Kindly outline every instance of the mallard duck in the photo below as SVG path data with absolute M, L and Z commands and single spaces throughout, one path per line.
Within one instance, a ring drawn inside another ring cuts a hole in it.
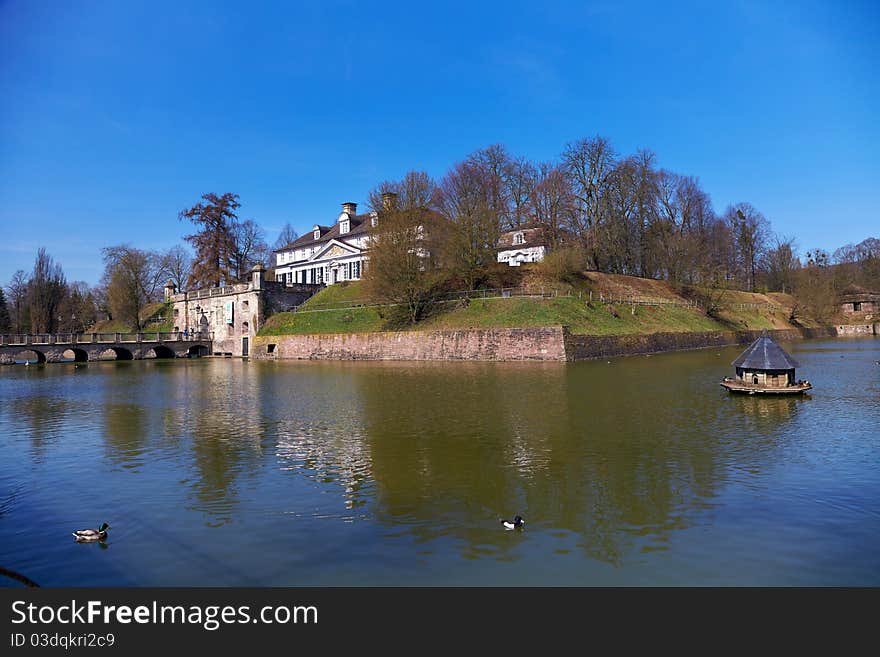
M 520 529 L 524 526 L 524 521 L 522 517 L 518 515 L 516 515 L 513 521 L 505 520 L 500 520 L 505 529 L 510 530 L 516 529 Z
M 107 536 L 107 531 L 111 527 L 105 522 L 100 525 L 98 529 L 88 529 L 78 530 L 72 533 L 76 542 L 86 542 L 103 541 Z

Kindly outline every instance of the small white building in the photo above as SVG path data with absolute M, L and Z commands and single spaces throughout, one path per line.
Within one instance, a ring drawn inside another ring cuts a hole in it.
M 369 229 L 377 224 L 378 213 L 357 214 L 357 204 L 352 202 L 342 203 L 342 211 L 332 226 L 314 225 L 312 230 L 289 244 L 275 251 L 275 280 L 288 284 L 321 284 L 330 285 L 338 282 L 362 279 L 370 240 Z
M 523 263 L 538 262 L 542 261 L 549 250 L 550 246 L 549 232 L 546 225 L 538 222 L 530 222 L 519 227 L 502 233 L 499 239 L 497 259 L 498 263 L 506 263 L 510 266 L 518 266 Z

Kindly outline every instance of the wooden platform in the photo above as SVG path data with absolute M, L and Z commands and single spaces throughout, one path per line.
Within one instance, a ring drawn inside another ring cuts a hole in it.
M 746 383 L 730 378 L 726 378 L 719 384 L 729 391 L 735 393 L 754 395 L 758 394 L 763 395 L 783 395 L 802 394 L 813 388 L 809 381 L 800 381 L 795 384 L 782 387 L 768 387 Z

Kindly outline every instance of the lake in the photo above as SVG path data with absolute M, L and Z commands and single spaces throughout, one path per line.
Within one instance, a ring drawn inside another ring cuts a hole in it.
M 797 376 L 811 380 L 815 389 L 802 398 L 733 397 L 717 385 L 742 347 L 575 363 L 395 363 L 267 362 L 209 359 L 0 367 L 0 564 L 47 586 L 544 585 L 880 585 L 880 365 L 880 338 L 807 341 L 784 345 L 801 364 Z M 70 532 L 106 521 L 113 527 L 105 544 L 76 544 Z M 520 514 L 526 519 L 523 531 L 505 531 L 498 520 Z

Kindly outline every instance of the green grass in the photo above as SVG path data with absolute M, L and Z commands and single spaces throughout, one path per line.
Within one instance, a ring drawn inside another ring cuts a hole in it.
M 422 322 L 418 328 L 423 329 L 479 328 L 500 327 L 530 327 L 554 325 L 564 325 L 574 334 L 602 335 L 722 330 L 728 328 L 694 309 L 671 307 L 636 306 L 634 310 L 631 306 L 617 305 L 611 306 L 595 303 L 591 305 L 576 297 L 561 297 L 549 299 L 537 299 L 525 298 L 473 300 L 468 304 L 438 314 Z
M 356 301 L 364 301 L 367 296 L 360 281 L 352 281 L 350 282 L 344 282 L 325 287 L 303 304 L 303 308 L 314 307 L 319 307 L 323 304 L 342 303 Z
M 373 332 L 383 330 L 385 326 L 384 320 L 380 318 L 376 308 L 354 308 L 348 309 L 295 313 L 291 312 L 275 314 L 267 320 L 258 335 L 274 335 L 297 334 Z
M 433 315 L 408 329 L 413 330 L 432 330 L 474 328 L 528 327 L 563 325 L 575 334 L 596 335 L 646 334 L 660 332 L 693 332 L 744 329 L 788 328 L 787 312 L 750 308 L 725 308 L 715 320 L 696 308 L 668 306 L 631 306 L 623 304 L 611 306 L 573 296 L 543 299 L 535 298 L 473 299 L 468 303 L 452 302 L 439 304 Z M 392 330 L 380 315 L 381 307 L 322 310 L 315 312 L 281 313 L 269 318 L 259 335 L 350 333 Z M 330 285 L 303 304 L 302 310 L 316 309 L 328 304 L 365 300 L 366 295 L 360 282 Z

